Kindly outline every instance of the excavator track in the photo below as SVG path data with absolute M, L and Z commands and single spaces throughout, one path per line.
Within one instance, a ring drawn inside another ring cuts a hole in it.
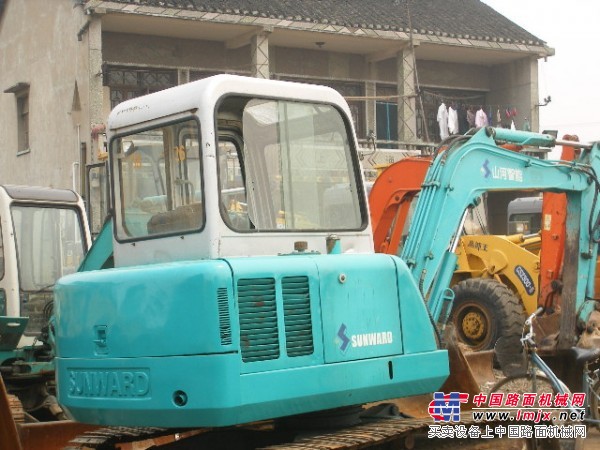
M 251 447 L 257 450 L 348 450 L 375 449 L 391 444 L 398 448 L 413 448 L 416 437 L 425 435 L 433 422 L 431 418 L 407 418 L 400 416 L 396 417 L 364 417 L 361 424 L 334 430 L 321 430 L 317 432 L 287 433 L 288 442 L 282 442 L 282 433 L 276 430 L 273 424 L 263 424 L 258 431 L 257 427 L 239 428 L 194 430 L 195 434 L 181 440 L 162 445 L 152 445 L 152 449 L 202 450 L 217 448 L 209 443 L 212 435 L 218 435 L 218 443 L 229 442 L 230 444 L 220 448 L 237 449 L 236 442 L 240 441 L 240 433 L 260 432 L 262 441 L 267 443 Z M 178 430 L 159 428 L 142 428 L 108 427 L 84 434 L 73 440 L 64 450 L 80 450 L 89 449 L 112 450 L 123 444 L 132 443 L 167 435 L 174 435 Z M 470 411 L 461 413 L 461 420 L 452 424 L 475 425 L 482 427 L 486 425 L 495 425 L 501 422 L 475 422 Z M 244 439 L 245 445 L 238 448 L 249 449 L 248 441 Z M 179 430 L 184 433 L 192 430 Z
M 25 423 L 25 414 L 23 406 L 21 402 L 17 396 L 13 395 L 7 395 L 8 404 L 11 411 L 12 417 L 15 423 L 20 424 Z
M 105 427 L 86 432 L 70 441 L 68 446 L 63 450 L 72 450 L 95 449 L 103 450 L 116 449 L 116 446 L 126 443 L 138 442 L 177 433 L 179 430 L 174 429 L 151 427 Z
M 376 417 L 364 419 L 362 424 L 350 428 L 325 432 L 297 438 L 295 442 L 264 447 L 256 450 L 354 450 L 376 448 L 381 445 L 393 443 L 399 444 L 398 448 L 413 448 L 415 436 L 426 434 L 429 427 L 433 422 L 431 418 Z M 486 425 L 478 422 L 473 421 L 471 411 L 462 413 L 460 421 L 453 424 L 473 425 L 471 424 Z

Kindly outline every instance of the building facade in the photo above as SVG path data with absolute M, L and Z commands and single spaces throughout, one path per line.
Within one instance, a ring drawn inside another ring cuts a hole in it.
M 413 150 L 428 149 L 441 139 L 437 115 L 441 104 L 484 111 L 491 125 L 538 129 L 538 60 L 553 55 L 551 47 L 477 0 L 311 0 L 305 1 L 267 0 L 0 0 L 0 182 L 73 188 L 81 192 L 85 166 L 102 160 L 105 143 L 104 125 L 110 109 L 123 100 L 220 73 L 324 84 L 339 90 L 350 104 L 359 141 L 368 149 L 369 136 L 377 142 L 379 154 L 365 156 L 365 165 L 390 162 Z

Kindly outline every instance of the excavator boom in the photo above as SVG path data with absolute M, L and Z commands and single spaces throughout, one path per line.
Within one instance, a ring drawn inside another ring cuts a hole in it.
M 596 222 L 597 205 L 593 211 L 588 205 L 595 205 L 593 201 L 597 187 L 595 176 L 600 166 L 598 146 L 587 148 L 579 160 L 571 164 L 534 159 L 518 153 L 508 151 L 497 146 L 496 141 L 515 143 L 521 145 L 554 145 L 553 137 L 547 135 L 488 128 L 479 130 L 472 138 L 461 137 L 445 152 L 437 156 L 427 174 L 401 257 L 407 262 L 423 294 L 429 297 L 429 308 L 436 322 L 440 318 L 444 301 L 448 296 L 446 291 L 455 266 L 456 258 L 454 254 L 467 208 L 474 206 L 483 193 L 496 190 L 540 190 L 566 193 L 568 202 L 567 239 L 566 245 L 571 264 L 568 270 L 573 272 L 572 294 L 577 303 L 572 305 L 572 320 L 564 334 L 574 335 L 575 314 L 583 305 L 589 277 L 593 275 L 595 269 L 589 268 L 588 258 L 595 258 L 597 249 L 590 234 Z M 589 313 L 590 305 L 583 309 Z

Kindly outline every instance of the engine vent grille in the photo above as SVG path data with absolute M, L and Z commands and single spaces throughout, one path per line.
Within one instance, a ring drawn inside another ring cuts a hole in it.
M 230 345 L 232 342 L 231 326 L 230 319 L 228 303 L 228 296 L 226 288 L 217 288 L 217 296 L 219 319 L 221 345 Z
M 310 299 L 308 277 L 302 276 L 284 277 L 282 280 L 282 291 L 284 311 L 284 318 L 286 342 L 286 348 L 288 356 L 292 357 L 312 354 L 314 350 L 312 330 L 312 320 L 310 306 Z
M 278 335 L 275 280 L 271 278 L 262 278 L 260 279 L 239 279 L 238 284 L 238 295 L 240 326 L 240 336 L 242 360 L 248 362 L 277 359 L 280 353 Z

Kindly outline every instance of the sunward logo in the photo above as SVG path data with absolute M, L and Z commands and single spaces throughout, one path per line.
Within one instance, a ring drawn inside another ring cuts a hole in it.
M 481 170 L 481 171 L 484 176 L 484 178 L 488 178 L 490 177 L 492 172 L 490 171 L 489 166 L 489 160 L 486 159 L 483 164 Z
M 435 392 L 433 395 L 433 400 L 429 403 L 428 412 L 430 416 L 434 419 L 434 422 L 446 421 L 447 422 L 456 422 L 460 421 L 461 408 L 459 404 L 468 402 L 469 394 L 467 393 L 452 392 L 448 394 L 441 392 Z
M 346 329 L 347 329 L 346 325 L 342 323 L 338 331 L 337 336 L 339 338 L 340 346 L 340 350 L 344 353 L 345 353 L 347 349 L 350 342 L 350 340 L 346 334 Z

